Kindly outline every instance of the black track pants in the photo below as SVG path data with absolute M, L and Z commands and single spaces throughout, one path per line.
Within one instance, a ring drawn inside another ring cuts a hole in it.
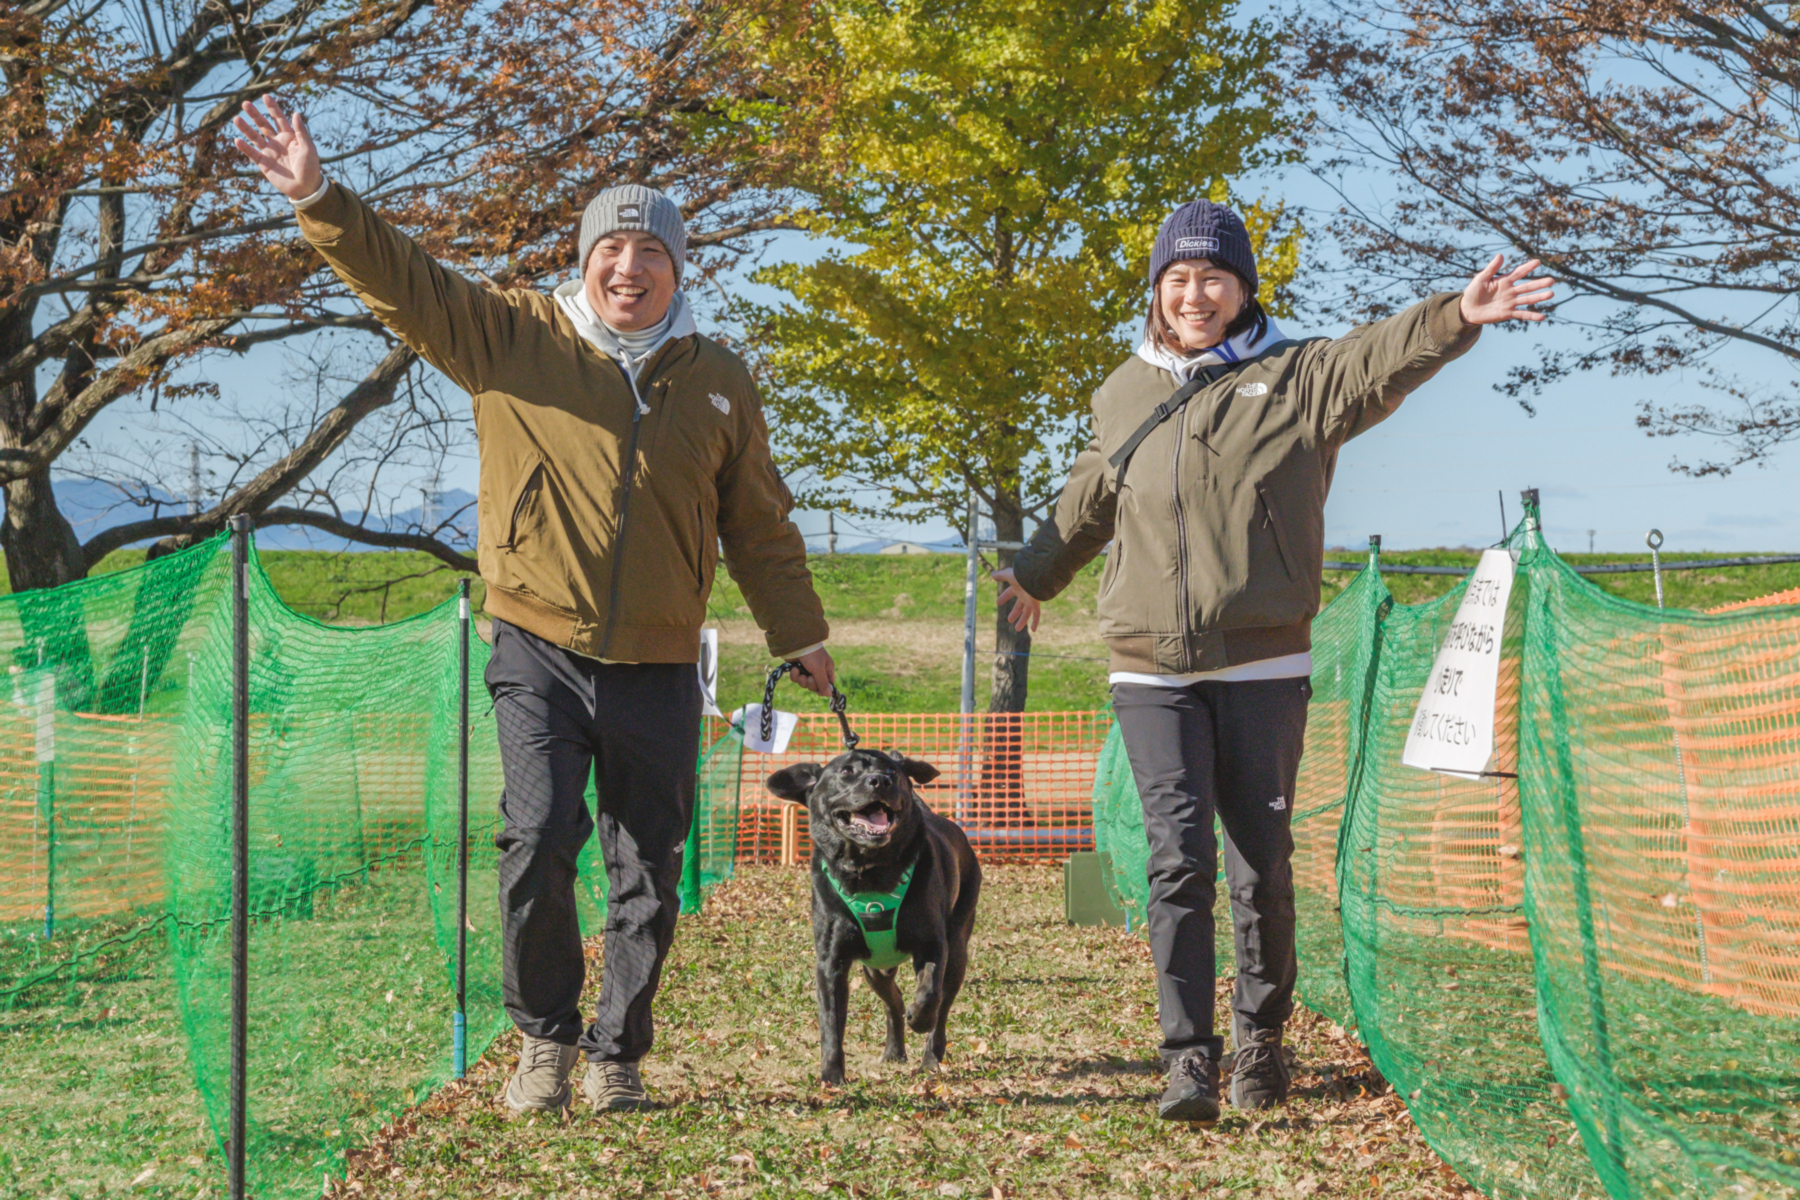
M 1233 1005 L 1236 1028 L 1279 1028 L 1290 1014 L 1296 972 L 1291 813 L 1311 689 L 1308 679 L 1295 678 L 1245 682 L 1203 682 L 1180 689 L 1130 684 L 1113 686 L 1114 706 L 1142 802 L 1149 847 L 1149 938 L 1157 971 L 1164 1061 L 1195 1049 L 1217 1061 L 1223 1040 L 1214 1034 L 1216 813 L 1225 833 L 1225 870 L 1232 912 L 1238 969 Z
M 606 664 L 583 658 L 496 620 L 494 653 L 485 677 L 495 708 L 504 780 L 499 876 L 503 947 L 503 999 L 520 1031 L 566 1045 L 578 1043 L 590 1059 L 635 1062 L 649 1052 L 653 1039 L 651 1007 L 675 929 L 683 851 L 694 811 L 701 700 L 697 671 L 692 664 Z M 583 798 L 590 773 L 596 783 L 598 829 L 608 885 L 602 989 L 595 1021 L 583 1031 L 579 1009 L 584 963 L 575 892 L 577 855 L 597 825 Z

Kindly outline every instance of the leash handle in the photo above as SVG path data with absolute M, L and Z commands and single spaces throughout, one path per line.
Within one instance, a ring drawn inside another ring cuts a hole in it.
M 764 694 L 760 717 L 760 736 L 765 745 L 772 741 L 774 720 L 773 707 L 775 689 L 782 676 L 801 669 L 799 663 L 790 661 L 782 663 L 770 669 L 766 677 Z M 833 682 L 830 686 L 830 707 L 840 726 L 842 739 L 846 750 L 855 750 L 861 738 L 852 730 L 847 718 L 847 698 Z

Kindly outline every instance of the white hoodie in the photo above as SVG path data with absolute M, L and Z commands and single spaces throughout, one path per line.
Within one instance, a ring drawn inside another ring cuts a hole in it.
M 573 280 L 558 286 L 553 293 L 558 304 L 569 317 L 580 335 L 597 349 L 621 364 L 632 387 L 640 416 L 650 410 L 638 390 L 638 372 L 666 342 L 694 334 L 698 330 L 683 292 L 677 290 L 662 320 L 650 328 L 637 331 L 620 331 L 604 323 L 594 311 L 586 295 L 583 280 Z

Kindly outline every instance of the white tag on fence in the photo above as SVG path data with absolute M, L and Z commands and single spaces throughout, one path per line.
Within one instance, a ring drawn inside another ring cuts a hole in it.
M 39 677 L 36 690 L 35 757 L 38 763 L 54 762 L 55 757 L 55 677 L 54 672 L 46 670 Z
M 701 643 L 698 664 L 698 671 L 703 698 L 703 716 L 722 716 L 716 702 L 719 667 L 719 633 L 717 629 L 708 628 L 701 631 Z
M 798 723 L 798 714 L 772 709 L 773 725 L 773 736 L 767 743 L 761 739 L 761 722 L 762 704 L 754 703 L 745 706 L 732 714 L 731 719 L 734 724 L 742 720 L 744 732 L 744 744 L 747 749 L 763 753 L 778 754 L 784 752 Z
M 1477 779 L 1486 771 L 1494 749 L 1493 731 L 1499 666 L 1505 619 L 1515 568 L 1513 551 L 1491 548 L 1484 552 L 1437 654 L 1415 712 L 1402 755 L 1404 766 Z

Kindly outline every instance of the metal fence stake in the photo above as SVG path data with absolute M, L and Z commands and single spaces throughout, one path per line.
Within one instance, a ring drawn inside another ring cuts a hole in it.
M 453 1019 L 453 1063 L 455 1078 L 466 1077 L 467 1062 L 466 982 L 467 964 L 469 829 L 470 646 L 471 624 L 470 585 L 466 578 L 459 584 L 459 630 L 458 773 L 457 910 L 455 1008 Z
M 249 755 L 249 653 L 248 566 L 251 520 L 245 515 L 230 518 L 233 582 L 232 735 L 232 793 L 231 838 L 232 874 L 231 927 L 232 956 L 231 983 L 230 1105 L 228 1143 L 228 1193 L 232 1200 L 244 1200 L 245 1184 L 247 1109 L 247 987 L 249 878 L 248 797 Z
M 1656 602 L 1659 609 L 1664 608 L 1664 593 L 1660 557 L 1660 548 L 1664 540 L 1661 530 L 1652 528 L 1646 536 L 1646 543 L 1651 550 Z

